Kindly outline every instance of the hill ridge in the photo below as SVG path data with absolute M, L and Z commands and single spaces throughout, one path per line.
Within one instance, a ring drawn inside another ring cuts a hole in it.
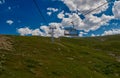
M 119 78 L 120 76 L 120 64 L 119 60 L 120 54 L 120 35 L 116 35 L 114 36 L 110 36 L 86 38 L 65 38 L 55 39 L 55 43 L 51 42 L 49 37 L 27 36 L 0 36 L 0 40 L 1 39 L 5 38 L 5 41 L 9 41 L 8 44 L 12 45 L 12 46 L 11 50 L 4 48 L 4 49 L 0 47 L 0 78 L 91 78 Z M 3 41 L 0 41 L 0 43 L 3 43 L 4 39 Z

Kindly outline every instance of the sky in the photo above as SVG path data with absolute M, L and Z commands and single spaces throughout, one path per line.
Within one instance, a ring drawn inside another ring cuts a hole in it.
M 72 27 L 74 24 L 74 30 L 75 28 L 79 37 L 89 37 L 109 35 L 120 34 L 120 0 L 35 0 L 39 8 L 39 10 L 36 6 L 34 2 L 34 0 L 0 0 L 0 34 L 18 35 L 27 36 L 50 36 L 51 31 L 50 26 L 53 27 L 57 28 L 55 29 L 54 30 L 54 37 L 58 38 L 58 37 L 62 36 L 66 36 L 65 33 L 71 33 L 67 31 L 66 32 L 66 28 Z M 40 13 L 39 11 L 40 8 Z

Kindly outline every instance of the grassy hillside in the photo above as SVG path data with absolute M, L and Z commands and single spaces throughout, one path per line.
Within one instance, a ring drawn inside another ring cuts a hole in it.
M 11 36 L 0 36 L 0 78 L 120 78 L 120 35 L 116 35 L 114 36 L 97 37 L 91 38 L 63 38 L 57 39 L 56 38 L 55 43 L 51 43 L 50 38 L 40 37 L 31 37 Z

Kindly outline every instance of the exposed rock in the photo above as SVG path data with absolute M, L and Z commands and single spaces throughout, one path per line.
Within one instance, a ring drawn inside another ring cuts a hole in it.
M 0 49 L 7 50 L 12 50 L 12 42 L 11 38 L 4 36 L 0 35 Z

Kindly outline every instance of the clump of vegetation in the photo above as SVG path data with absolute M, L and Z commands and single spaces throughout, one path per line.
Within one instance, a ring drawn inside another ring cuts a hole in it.
M 4 73 L 2 72 L 5 71 L 4 66 L 5 62 L 6 58 L 5 60 L 5 56 L 6 55 L 2 54 L 0 56 L 0 74 Z
M 90 38 L 91 37 L 86 38 L 65 38 L 55 39 L 55 41 L 53 44 L 50 40 L 50 38 L 44 37 L 38 37 L 34 36 L 34 37 L 14 36 L 5 36 L 8 38 L 12 40 L 12 50 L 0 49 L 0 78 L 91 78 L 120 78 L 120 63 L 119 59 L 120 55 L 120 35 L 117 35 L 113 36 L 96 37 Z

